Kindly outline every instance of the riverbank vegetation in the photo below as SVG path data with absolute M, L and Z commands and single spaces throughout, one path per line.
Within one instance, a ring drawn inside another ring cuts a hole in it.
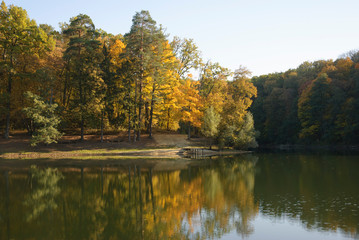
M 89 130 L 98 130 L 101 143 L 104 139 L 104 131 L 127 132 L 127 142 L 141 142 L 144 134 L 151 139 L 155 131 L 162 131 L 186 133 L 190 139 L 193 135 L 204 135 L 221 148 L 228 146 L 240 149 L 257 147 L 256 137 L 260 144 L 346 144 L 351 145 L 359 143 L 359 96 L 359 52 L 353 51 L 343 55 L 336 60 L 320 60 L 313 62 L 305 62 L 295 69 L 291 69 L 283 73 L 274 73 L 251 78 L 251 74 L 246 68 L 241 66 L 233 72 L 217 63 L 203 59 L 199 49 L 192 39 L 176 37 L 170 38 L 163 28 L 152 19 L 148 11 L 137 12 L 133 17 L 131 27 L 127 33 L 115 35 L 96 28 L 90 17 L 84 14 L 80 14 L 61 24 L 59 32 L 47 24 L 37 25 L 35 21 L 30 19 L 24 9 L 2 2 L 0 16 L 0 125 L 6 140 L 14 130 L 26 130 L 33 137 L 32 144 L 56 142 L 64 132 L 78 132 L 82 142 Z

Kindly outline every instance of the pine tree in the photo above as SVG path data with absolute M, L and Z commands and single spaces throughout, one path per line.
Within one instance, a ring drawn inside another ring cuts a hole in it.
M 69 69 L 72 81 L 71 82 L 71 86 L 76 91 L 72 102 L 72 114 L 79 117 L 81 132 L 81 142 L 84 138 L 84 130 L 86 122 L 92 116 L 97 113 L 102 113 L 101 103 L 102 96 L 104 92 L 103 90 L 106 86 L 101 76 L 100 61 L 101 52 L 100 51 L 100 41 L 98 40 L 99 34 L 96 30 L 94 25 L 90 17 L 86 15 L 80 14 L 70 20 L 70 24 L 67 29 L 62 32 L 70 39 L 64 57 L 69 63 Z
M 160 54 L 163 52 L 162 45 L 165 41 L 165 36 L 161 28 L 158 28 L 155 21 L 151 17 L 148 11 L 144 11 L 144 10 L 135 14 L 132 20 L 132 24 L 130 32 L 125 35 L 126 45 L 126 53 L 129 61 L 131 61 L 133 74 L 132 73 L 133 80 L 135 84 L 134 89 L 134 114 L 136 117 L 134 126 L 136 134 L 136 141 L 140 140 L 142 124 L 142 112 L 144 104 L 144 92 L 147 85 L 146 79 L 156 77 L 156 73 L 161 67 L 160 62 Z
M 57 107 L 56 102 L 55 104 L 45 103 L 39 96 L 28 91 L 25 93 L 26 97 L 31 103 L 32 107 L 27 107 L 23 109 L 28 118 L 30 118 L 33 123 L 34 127 L 34 132 L 32 136 L 31 146 L 36 146 L 37 144 L 42 142 L 46 144 L 55 143 L 63 135 L 57 129 L 57 127 L 60 122 L 59 116 L 56 116 L 55 111 Z

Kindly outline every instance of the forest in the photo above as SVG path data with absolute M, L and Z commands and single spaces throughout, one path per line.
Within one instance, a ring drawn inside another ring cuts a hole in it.
M 0 47 L 1 51 L 0 70 L 0 126 L 4 131 L 4 135 L 7 139 L 13 130 L 24 129 L 33 136 L 33 146 L 41 142 L 50 143 L 55 142 L 62 136 L 62 132 L 78 132 L 81 140 L 88 129 L 96 129 L 103 135 L 104 130 L 125 131 L 129 141 L 140 141 L 141 134 L 145 133 L 152 138 L 153 129 L 186 132 L 190 138 L 191 131 L 218 140 L 222 146 L 233 146 L 237 148 L 256 146 L 253 118 L 249 110 L 257 91 L 250 79 L 250 73 L 244 66 L 233 72 L 215 63 L 203 60 L 197 45 L 190 39 L 175 37 L 170 41 L 164 29 L 153 20 L 148 11 L 137 12 L 133 17 L 131 29 L 125 34 L 113 35 L 96 28 L 89 15 L 80 14 L 70 19 L 68 23 L 60 23 L 60 32 L 46 24 L 38 25 L 28 17 L 26 10 L 13 5 L 8 6 L 2 1 L 0 17 Z M 198 73 L 198 78 L 193 77 L 194 72 Z
M 64 133 L 77 133 L 81 141 L 88 130 L 96 130 L 102 137 L 105 131 L 126 132 L 128 141 L 140 141 L 144 133 L 151 138 L 155 131 L 177 131 L 184 133 L 204 136 L 214 140 L 221 147 L 227 146 L 242 149 L 257 147 L 256 137 L 260 144 L 338 144 L 355 144 L 359 142 L 359 114 L 356 110 L 359 106 L 359 52 L 353 51 L 343 55 L 336 60 L 323 60 L 303 63 L 296 69 L 251 78 L 251 71 L 239 65 L 238 70 L 232 71 L 215 62 L 202 59 L 200 51 L 194 40 L 175 36 L 170 39 L 164 28 L 153 20 L 148 11 L 137 12 L 133 17 L 131 27 L 127 33 L 115 35 L 96 28 L 90 17 L 84 14 L 75 15 L 67 22 L 61 23 L 59 32 L 47 24 L 38 24 L 28 16 L 25 9 L 2 2 L 0 13 L 0 129 L 6 139 L 16 130 L 26 130 L 32 137 L 32 144 L 57 142 Z
M 253 113 L 256 129 L 260 131 L 261 135 L 258 141 L 263 144 L 346 144 L 359 144 L 359 51 L 351 51 L 342 55 L 336 60 L 320 60 L 312 62 L 304 62 L 298 68 L 289 70 L 283 73 L 275 73 L 252 78 L 252 83 L 257 87 L 258 95 L 251 107 L 251 112 Z

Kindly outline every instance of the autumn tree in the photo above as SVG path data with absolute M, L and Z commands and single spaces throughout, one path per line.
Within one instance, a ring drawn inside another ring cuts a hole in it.
M 194 69 L 198 69 L 201 65 L 202 64 L 201 53 L 199 50 L 197 45 L 195 44 L 193 39 L 179 39 L 181 38 L 174 36 L 172 43 L 171 41 L 171 46 L 175 55 L 179 61 L 178 60 L 177 71 L 179 77 L 183 79 L 187 77 L 187 73 L 188 74 Z
M 213 63 L 209 61 L 201 67 L 199 79 L 200 84 L 199 88 L 199 92 L 202 98 L 206 108 L 213 106 L 215 111 L 220 114 L 223 110 L 223 105 L 225 104 L 225 100 L 227 96 L 228 84 L 228 78 L 233 74 L 230 70 L 221 66 L 217 63 Z
M 212 138 L 216 137 L 216 136 L 218 132 L 218 128 L 221 118 L 220 120 L 220 115 L 216 112 L 213 106 L 211 106 L 205 110 L 203 118 L 203 122 L 201 127 L 201 131 L 205 136 L 210 138 L 210 149 L 212 149 Z
M 249 76 L 250 72 L 244 67 L 241 67 L 235 71 L 233 81 L 229 83 L 227 95 L 221 116 L 222 118 L 220 125 L 220 135 L 219 140 L 221 145 L 236 146 L 235 142 L 236 136 L 239 134 L 242 127 L 245 122 L 245 117 L 253 101 L 253 99 L 257 94 L 257 89 L 250 80 Z
M 255 100 L 251 110 L 253 113 L 256 124 L 256 128 L 261 131 L 260 143 L 301 143 L 334 144 L 340 143 L 353 144 L 358 143 L 356 118 L 358 119 L 355 109 L 358 97 L 357 84 L 359 64 L 358 64 L 357 51 L 352 51 L 341 56 L 336 60 L 321 60 L 313 62 L 304 62 L 298 68 L 289 70 L 283 73 L 275 73 L 252 78 L 254 84 L 258 90 L 258 96 Z
M 202 111 L 203 105 L 202 100 L 199 94 L 198 87 L 199 83 L 190 79 L 186 79 L 182 85 L 181 83 L 179 90 L 177 98 L 181 107 L 181 120 L 187 124 L 188 130 L 188 140 L 191 136 L 191 127 L 197 127 L 197 128 L 201 127 L 202 122 L 203 110 Z
M 34 71 L 32 69 L 28 69 L 23 61 L 28 60 L 30 56 L 32 62 L 37 61 L 40 55 L 52 48 L 54 43 L 52 38 L 47 35 L 42 29 L 37 26 L 36 22 L 28 17 L 26 10 L 16 6 L 10 5 L 8 8 L 2 0 L 0 12 L 0 48 L 2 57 L 0 61 L 3 78 L 7 78 L 6 86 L 6 91 L 4 91 L 5 107 L 6 111 L 5 118 L 5 138 L 9 137 L 11 113 L 13 109 L 13 89 L 14 81 L 18 81 L 23 78 L 26 73 Z M 22 96 L 23 91 L 18 95 Z
M 170 108 L 168 104 L 171 100 L 174 90 L 178 85 L 178 76 L 175 70 L 175 65 L 177 62 L 170 45 L 167 40 L 159 43 L 154 48 L 155 57 L 156 61 L 154 61 L 153 69 L 153 73 L 150 79 L 150 102 L 149 121 L 148 127 L 149 137 L 152 137 L 152 127 L 154 123 L 154 119 L 155 113 L 158 117 L 158 115 L 165 113 L 170 114 Z M 159 103 L 163 103 L 163 106 L 159 105 Z M 168 121 L 170 116 L 166 116 Z M 167 129 L 169 123 L 167 121 Z

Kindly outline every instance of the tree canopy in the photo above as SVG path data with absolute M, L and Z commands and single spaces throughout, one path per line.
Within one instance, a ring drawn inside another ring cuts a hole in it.
M 257 129 L 261 132 L 260 143 L 271 144 L 292 144 L 296 143 L 313 144 L 357 144 L 359 141 L 359 116 L 357 111 L 355 110 L 359 103 L 358 87 L 359 85 L 359 62 L 357 57 L 358 51 L 352 51 L 335 60 L 321 60 L 313 62 L 304 62 L 298 68 L 289 70 L 283 73 L 270 74 L 252 78 L 254 84 L 258 90 L 258 96 L 254 101 L 251 111 L 253 114 Z
M 0 108 L 1 114 L 0 125 L 5 129 L 4 133 L 7 138 L 11 129 L 27 129 L 31 134 L 34 130 L 33 123 L 39 119 L 33 114 L 37 108 L 40 115 L 50 115 L 41 110 L 53 112 L 56 105 L 59 119 L 53 122 L 60 131 L 78 131 L 82 141 L 87 129 L 101 129 L 101 137 L 105 130 L 120 131 L 127 129 L 128 141 L 141 141 L 141 133 L 146 133 L 152 138 L 153 129 L 180 130 L 187 131 L 190 138 L 192 132 L 197 135 L 202 133 L 216 140 L 229 124 L 239 130 L 244 123 L 244 118 L 256 94 L 254 87 L 243 68 L 233 73 L 217 63 L 203 61 L 199 48 L 192 39 L 176 37 L 170 40 L 161 25 L 157 24 L 148 11 L 142 10 L 133 16 L 131 29 L 123 35 L 114 35 L 97 28 L 90 17 L 85 14 L 80 14 L 60 25 L 61 31 L 56 31 L 52 26 L 45 24 L 38 25 L 27 17 L 26 11 L 13 5 L 7 6 L 2 1 L 1 10 L 0 46 L 2 54 L 1 63 Z M 23 98 L 26 91 L 31 91 L 30 102 Z M 205 109 L 211 109 L 214 114 L 205 113 Z M 44 133 L 50 128 L 44 125 Z M 58 139 L 49 135 L 49 139 Z
M 198 135 L 203 134 L 223 145 L 245 148 L 256 145 L 254 137 L 260 132 L 259 143 L 271 144 L 296 143 L 359 143 L 359 116 L 356 110 L 359 104 L 359 72 L 358 51 L 352 51 L 335 60 L 321 60 L 313 62 L 305 62 L 295 69 L 291 69 L 283 73 L 274 73 L 251 78 L 249 70 L 241 66 L 233 72 L 218 63 L 203 59 L 201 52 L 193 39 L 174 37 L 170 39 L 161 25 L 154 20 L 148 11 L 143 10 L 134 14 L 131 27 L 127 33 L 114 35 L 97 28 L 88 14 L 80 14 L 61 24 L 59 32 L 47 24 L 37 25 L 35 21 L 30 19 L 23 8 L 12 5 L 8 6 L 2 1 L 0 16 L 0 52 L 0 126 L 7 138 L 13 129 L 26 129 L 32 133 L 32 121 L 23 109 L 30 106 L 23 93 L 29 91 L 43 100 L 45 104 L 58 104 L 57 112 L 60 119 L 59 130 L 79 133 L 81 141 L 88 130 L 100 129 L 102 137 L 104 130 L 127 131 L 128 141 L 140 141 L 144 132 L 151 138 L 154 133 L 153 129 L 179 131 Z M 239 144 L 239 139 L 246 139 L 253 144 Z

